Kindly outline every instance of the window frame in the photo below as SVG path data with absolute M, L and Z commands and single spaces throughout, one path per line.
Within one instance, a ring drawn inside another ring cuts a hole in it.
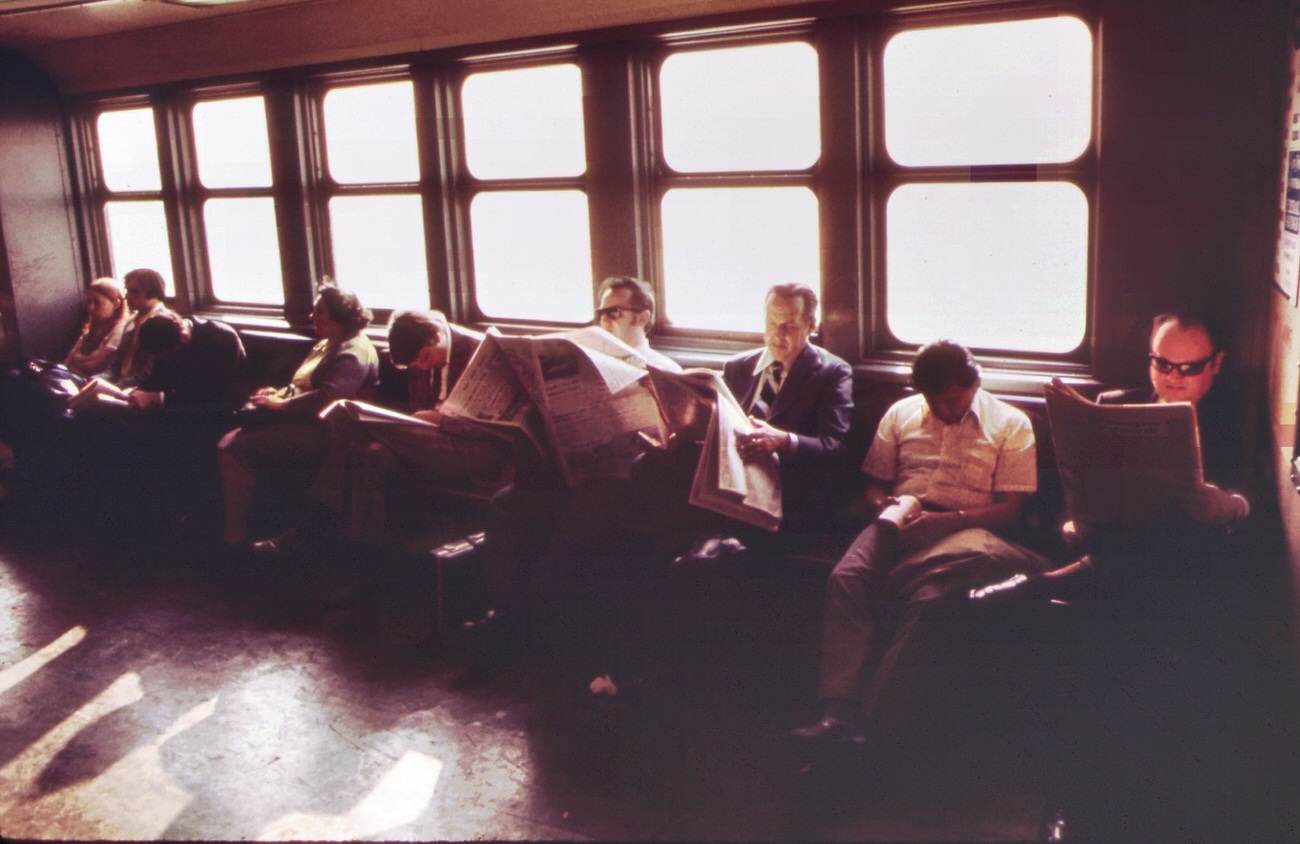
M 856 366 L 897 378 L 916 348 L 893 337 L 885 320 L 885 205 L 893 190 L 905 184 L 957 181 L 1066 181 L 1078 187 L 1088 202 L 1085 336 L 1079 347 L 1063 355 L 991 348 L 975 350 L 987 365 L 1019 375 L 1087 374 L 1095 357 L 1101 50 L 1101 22 L 1087 0 L 1016 5 L 979 3 L 851 12 L 833 9 L 826 16 L 797 18 L 760 10 L 711 27 L 709 18 L 500 45 L 481 45 L 319 69 L 286 69 L 219 82 L 177 83 L 153 90 L 79 99 L 70 115 L 89 270 L 97 274 L 109 266 L 103 207 L 107 194 L 97 171 L 94 116 L 105 110 L 150 104 L 154 113 L 172 264 L 171 277 L 178 307 L 273 330 L 306 328 L 316 280 L 334 273 L 328 203 L 334 196 L 418 192 L 423 205 L 429 304 L 461 323 L 482 327 L 488 320 L 476 304 L 469 206 L 475 197 L 490 191 L 578 189 L 588 198 L 592 292 L 606 275 L 632 274 L 650 281 L 664 306 L 662 199 L 672 189 L 763 185 L 807 187 L 818 201 L 822 317 L 818 341 Z M 1074 161 L 1043 165 L 905 166 L 895 163 L 884 148 L 883 50 L 891 37 L 909 29 L 1032 19 L 1057 15 L 1076 16 L 1092 34 L 1091 139 Z M 821 154 L 812 167 L 791 171 L 676 173 L 663 158 L 657 76 L 664 61 L 678 52 L 805 39 L 818 53 Z M 256 92 L 265 97 L 276 209 L 285 297 L 284 307 L 214 302 L 201 217 L 203 199 L 243 189 L 208 189 L 198 183 L 188 111 L 196 101 Z M 479 180 L 467 170 L 459 90 L 471 73 L 564 62 L 576 63 L 583 79 L 586 168 L 581 176 Z M 322 99 L 333 89 L 408 78 L 413 83 L 420 173 L 418 185 L 340 185 L 327 174 Z M 749 333 L 668 326 L 663 307 L 656 315 L 655 342 L 690 363 L 709 363 L 761 341 L 761 325 Z M 497 323 L 506 331 L 552 330 L 573 324 L 504 318 Z M 387 311 L 376 309 L 376 324 L 387 319 Z
M 578 191 L 586 196 L 593 267 L 595 248 L 595 231 L 599 226 L 590 194 L 592 136 L 584 113 L 585 165 L 583 172 L 572 176 L 544 176 L 481 178 L 471 173 L 468 162 L 461 93 L 466 80 L 475 74 L 567 64 L 576 65 L 584 93 L 589 86 L 591 71 L 574 45 L 563 44 L 549 48 L 506 53 L 477 55 L 458 61 L 444 79 L 444 89 L 450 118 L 454 126 L 454 146 L 447 150 L 450 179 L 450 201 L 453 229 L 459 235 L 455 240 L 455 269 L 452 287 L 463 314 L 476 324 L 495 324 L 525 331 L 553 331 L 573 327 L 573 323 L 534 318 L 506 318 L 493 320 L 480 308 L 476 294 L 477 280 L 472 244 L 471 205 L 482 194 L 570 190 Z
M 678 171 L 667 162 L 663 147 L 663 111 L 658 80 L 665 62 L 671 57 L 692 52 L 770 44 L 800 42 L 812 46 L 818 58 L 819 74 L 823 72 L 816 24 L 809 19 L 720 30 L 675 33 L 661 37 L 647 55 L 644 63 L 646 104 L 642 111 L 648 115 L 647 182 L 651 261 L 655 291 L 659 300 L 655 315 L 655 334 L 670 347 L 683 350 L 696 349 L 723 353 L 754 344 L 756 336 L 761 342 L 762 326 L 757 324 L 752 332 L 676 327 L 666 321 L 670 298 L 665 286 L 662 204 L 669 191 L 708 188 L 803 187 L 815 196 L 820 213 L 823 202 L 823 162 L 825 155 L 825 118 L 823 113 L 819 134 L 823 146 L 816 160 L 805 168 L 762 170 L 707 171 Z M 814 286 L 824 303 L 827 273 L 824 224 L 819 222 L 822 244 L 818 277 Z
M 1064 353 L 1044 353 L 992 347 L 972 347 L 972 351 L 982 359 L 995 361 L 999 368 L 1055 374 L 1084 374 L 1094 356 L 1096 282 L 1096 238 L 1098 215 L 1098 191 L 1100 27 L 1095 15 L 1075 5 L 1052 4 L 999 13 L 952 11 L 923 15 L 914 11 L 884 16 L 877 26 L 863 28 L 862 51 L 869 65 L 871 127 L 862 127 L 869 144 L 872 166 L 868 181 L 872 246 L 865 269 L 863 298 L 870 301 L 870 307 L 863 307 L 862 358 L 897 364 L 907 360 L 918 346 L 900 341 L 890 330 L 887 318 L 887 280 L 886 205 L 896 189 L 911 184 L 1065 182 L 1078 188 L 1088 202 L 1086 259 L 1084 333 L 1080 345 Z M 910 30 L 966 25 L 1006 23 L 1065 15 L 1079 19 L 1091 32 L 1093 77 L 1089 143 L 1072 161 L 1035 164 L 976 164 L 902 165 L 888 154 L 884 129 L 884 52 L 891 38 Z

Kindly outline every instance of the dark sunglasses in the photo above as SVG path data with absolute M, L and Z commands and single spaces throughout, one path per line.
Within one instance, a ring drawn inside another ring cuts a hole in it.
M 607 318 L 613 321 L 617 321 L 622 318 L 623 312 L 634 313 L 640 313 L 648 310 L 644 308 L 636 308 L 625 306 L 612 306 L 608 307 L 595 309 L 595 315 L 598 320 L 602 318 Z
M 1217 355 L 1217 352 L 1205 358 L 1199 360 L 1184 362 L 1174 362 L 1154 354 L 1149 354 L 1150 361 L 1159 373 L 1167 375 L 1177 371 L 1180 376 L 1189 377 L 1200 375 L 1208 364 L 1212 362 Z

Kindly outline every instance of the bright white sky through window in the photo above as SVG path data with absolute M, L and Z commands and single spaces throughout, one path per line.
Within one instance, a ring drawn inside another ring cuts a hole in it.
M 1024 21 L 912 30 L 891 38 L 884 52 L 885 134 L 889 155 L 906 166 L 1064 162 L 1083 154 L 1091 136 L 1092 40 L 1088 27 L 1076 18 L 1061 17 Z
M 817 52 L 804 41 L 775 44 L 686 52 L 666 58 L 660 72 L 664 156 L 670 167 L 682 172 L 766 170 L 801 170 L 814 165 L 820 154 L 819 98 Z
M 97 137 L 105 186 L 111 191 L 157 191 L 161 186 L 152 108 L 121 110 L 101 113 L 97 121 Z
M 760 333 L 763 327 L 763 301 L 766 290 L 777 282 L 798 282 L 820 289 L 817 196 L 805 186 L 754 187 L 734 186 L 673 188 L 665 194 L 661 205 L 664 291 L 661 306 L 668 321 L 678 327 Z M 680 52 L 665 59 L 659 75 L 664 161 L 678 173 L 736 173 L 742 175 L 807 171 L 820 158 L 820 104 L 817 52 L 808 42 L 790 42 Z
M 470 172 L 478 179 L 489 179 L 579 176 L 586 170 L 581 73 L 576 65 L 560 64 L 537 67 L 477 73 L 466 78 L 462 91 L 466 159 Z
M 1082 342 L 1086 332 L 1089 212 L 1088 199 L 1078 186 L 1066 181 L 997 181 L 993 170 L 985 181 L 902 184 L 888 199 L 886 209 L 886 322 L 900 342 L 921 344 L 944 336 L 972 347 L 1066 354 Z M 1092 134 L 1093 45 L 1089 28 L 1075 17 L 912 30 L 895 35 L 884 50 L 885 142 L 890 156 L 905 167 L 1068 164 L 1087 150 Z
M 573 189 L 500 189 L 481 192 L 471 201 L 470 212 L 476 301 L 488 318 L 536 319 L 561 322 L 588 322 L 594 308 L 588 202 L 578 178 L 586 171 L 581 72 L 576 65 L 566 63 L 470 74 L 462 88 L 466 163 L 472 175 L 490 186 L 490 180 L 571 179 Z

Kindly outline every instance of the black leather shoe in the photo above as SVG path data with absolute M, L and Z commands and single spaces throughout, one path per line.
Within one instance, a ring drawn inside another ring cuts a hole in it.
M 673 560 L 674 564 L 695 563 L 720 559 L 737 555 L 745 552 L 747 548 L 741 540 L 735 537 L 727 536 L 711 536 L 696 542 L 691 549 Z
M 249 552 L 254 558 L 265 559 L 274 559 L 286 556 L 293 551 L 297 544 L 297 530 L 292 528 L 279 535 L 252 542 L 249 547 Z
M 789 731 L 793 738 L 822 742 L 840 742 L 856 744 L 864 744 L 866 740 L 865 732 L 860 725 L 827 714 L 816 723 Z

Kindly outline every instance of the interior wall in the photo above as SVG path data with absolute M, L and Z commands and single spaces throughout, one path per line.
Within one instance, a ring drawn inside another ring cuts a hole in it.
M 179 79 L 192 79 L 384 56 L 519 39 L 774 8 L 792 8 L 813 4 L 811 0 L 572 0 L 544 3 L 531 0 L 319 0 L 311 4 L 273 7 L 195 22 L 51 44 L 32 50 L 30 55 L 68 93 L 96 92 Z
M 4 357 L 10 361 L 20 352 L 29 357 L 61 357 L 73 338 L 81 312 L 81 290 L 85 283 L 79 238 L 75 220 L 61 106 L 57 91 L 46 77 L 21 56 L 0 52 L 0 253 L 0 311 L 4 311 Z
M 1271 445 L 1270 453 L 1276 475 L 1276 488 L 1292 576 L 1293 604 L 1297 607 L 1296 616 L 1300 618 L 1300 487 L 1292 479 L 1292 462 L 1295 457 L 1297 402 L 1300 389 L 1300 311 L 1297 307 L 1297 298 L 1286 295 L 1281 287 L 1275 286 L 1270 297 L 1268 331 L 1270 354 L 1268 364 L 1268 405 Z M 1284 184 L 1288 174 L 1283 164 L 1288 151 L 1297 145 L 1288 135 L 1300 128 L 1291 126 L 1285 117 L 1300 105 L 1300 79 L 1289 73 L 1284 90 L 1287 94 L 1282 107 L 1282 130 L 1275 139 L 1275 155 L 1278 161 L 1279 173 L 1275 185 L 1274 208 L 1279 217 L 1271 229 L 1277 243 L 1279 232 L 1278 226 L 1284 207 Z M 1299 42 L 1291 44 L 1292 49 L 1300 51 Z M 1292 60 L 1283 66 L 1292 67 Z

